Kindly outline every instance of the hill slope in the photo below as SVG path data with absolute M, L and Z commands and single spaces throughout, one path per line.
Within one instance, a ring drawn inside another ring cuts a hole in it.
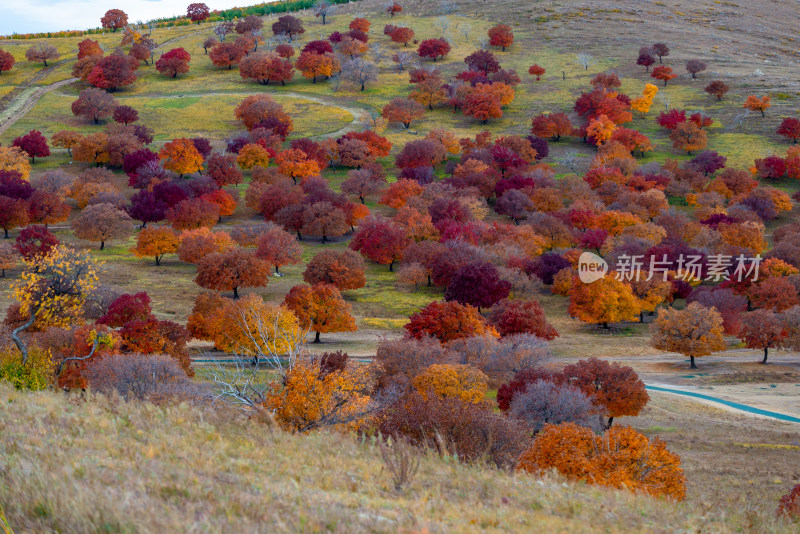
M 485 531 L 598 532 L 686 531 L 723 532 L 742 530 L 780 532 L 789 528 L 767 518 L 731 512 L 693 510 L 691 503 L 675 504 L 632 494 L 524 476 L 514 476 L 481 466 L 467 466 L 431 455 L 422 455 L 420 471 L 405 494 L 396 492 L 376 446 L 335 434 L 291 435 L 233 415 L 183 405 L 164 408 L 92 396 L 85 400 L 52 392 L 22 393 L 0 383 L 0 501 L 11 525 L 17 532 L 131 532 L 222 531 L 234 526 L 239 532 L 270 531 L 404 532 Z

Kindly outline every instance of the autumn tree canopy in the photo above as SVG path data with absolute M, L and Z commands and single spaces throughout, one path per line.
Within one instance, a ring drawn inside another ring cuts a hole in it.
M 239 299 L 239 288 L 246 287 L 263 287 L 267 285 L 270 272 L 270 265 L 252 253 L 240 248 L 234 248 L 224 252 L 216 252 L 208 255 L 199 260 L 197 264 L 197 274 L 195 281 L 198 285 L 207 289 L 222 291 L 232 291 L 234 299 Z
M 320 333 L 343 332 L 350 332 L 358 330 L 351 312 L 351 306 L 342 297 L 338 289 L 330 284 L 320 283 L 312 286 L 306 285 L 298 285 L 293 287 L 284 298 L 283 304 L 296 315 L 303 329 L 315 332 L 315 343 L 320 343 Z
M 696 302 L 692 302 L 685 309 L 663 308 L 659 311 L 656 319 L 651 326 L 651 345 L 655 348 L 662 350 L 680 353 L 690 357 L 690 367 L 696 370 L 695 358 L 708 355 L 716 351 L 724 350 L 726 346 L 723 337 L 723 319 L 717 310 L 713 308 L 709 309 Z
M 559 425 L 546 425 L 530 447 L 519 459 L 517 470 L 538 474 L 554 468 L 571 480 L 581 480 L 587 483 L 644 492 L 651 495 L 669 497 L 678 500 L 684 500 L 686 479 L 680 466 L 680 458 L 666 449 L 665 443 L 655 438 L 651 441 L 644 435 L 629 427 L 613 427 L 602 435 L 596 435 L 593 430 L 570 422 Z
M 76 219 L 72 221 L 71 226 L 77 238 L 100 243 L 100 250 L 103 250 L 107 241 L 123 239 L 131 235 L 134 229 L 132 221 L 128 214 L 111 204 L 103 203 L 87 206 Z
M 194 22 L 198 24 L 207 19 L 210 14 L 210 10 L 208 6 L 204 3 L 191 3 L 187 8 L 187 17 Z
M 125 27 L 128 23 L 128 17 L 126 13 L 119 9 L 109 9 L 101 19 L 101 24 L 103 28 L 111 29 L 114 32 Z

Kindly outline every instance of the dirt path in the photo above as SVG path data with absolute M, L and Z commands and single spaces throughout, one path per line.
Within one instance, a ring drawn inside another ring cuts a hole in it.
M 14 101 L 27 89 L 31 88 L 37 83 L 53 72 L 57 67 L 65 63 L 74 59 L 73 57 L 62 59 L 38 71 L 32 76 L 24 81 L 3 97 L 0 101 L 0 112 L 4 112 L 13 106 Z
M 328 133 L 315 136 L 320 138 L 337 137 L 355 129 L 359 129 L 361 124 L 359 118 L 362 114 L 368 112 L 368 108 L 349 105 L 345 105 L 331 99 L 320 96 L 303 93 L 289 92 L 272 93 L 254 92 L 223 92 L 209 91 L 207 92 L 198 92 L 175 94 L 162 94 L 158 93 L 150 94 L 145 93 L 141 94 L 131 95 L 131 97 L 142 98 L 160 98 L 167 99 L 186 98 L 214 96 L 237 96 L 246 97 L 255 94 L 267 94 L 271 96 L 284 97 L 294 99 L 311 101 L 321 105 L 336 108 L 349 113 L 353 116 L 353 121 L 333 132 Z M 0 135 L 4 130 L 0 126 Z M 58 96 L 67 96 L 65 93 Z
M 288 92 L 282 92 L 278 93 L 263 93 L 272 96 L 277 96 L 310 101 L 318 104 L 336 108 L 348 112 L 353 116 L 353 120 L 348 124 L 341 128 L 333 132 L 316 136 L 323 138 L 334 137 L 338 137 L 360 126 L 359 116 L 368 111 L 367 108 L 357 107 L 350 105 L 344 105 L 334 100 L 319 96 L 304 93 Z M 262 93 L 258 92 L 211 92 L 192 93 L 169 95 L 135 95 L 156 98 L 178 98 L 193 97 L 216 96 L 242 96 L 244 97 Z
M 60 60 L 40 70 L 11 91 L 0 100 L 0 135 L 29 112 L 43 95 L 47 93 L 75 82 L 79 78 L 71 78 L 63 80 L 44 86 L 34 85 L 49 75 L 58 67 L 67 62 L 75 60 L 74 55 Z M 192 32 L 169 39 L 158 45 L 158 49 L 190 35 L 195 32 Z
M 31 110 L 42 96 L 47 93 L 75 82 L 79 78 L 70 78 L 46 86 L 30 87 L 22 90 L 5 108 L 0 114 L 0 134 L 2 134 Z

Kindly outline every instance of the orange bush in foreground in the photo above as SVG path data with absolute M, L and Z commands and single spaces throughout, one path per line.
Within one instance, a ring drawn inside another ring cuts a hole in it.
M 656 496 L 670 497 L 679 500 L 684 500 L 686 479 L 680 466 L 680 458 L 666 449 L 665 443 L 655 438 L 651 441 L 641 433 L 629 427 L 621 426 L 612 428 L 602 435 L 597 435 L 590 429 L 571 423 L 558 425 L 546 425 L 529 449 L 520 456 L 516 469 L 536 474 L 554 468 L 571 480 L 581 480 L 587 483 L 644 492 Z

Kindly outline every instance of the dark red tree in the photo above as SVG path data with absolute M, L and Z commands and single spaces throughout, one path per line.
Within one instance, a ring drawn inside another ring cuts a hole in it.
M 572 265 L 567 259 L 555 252 L 546 252 L 525 266 L 525 271 L 530 275 L 534 275 L 541 279 L 544 284 L 551 285 L 554 277 L 559 271 Z
M 478 50 L 467 56 L 464 60 L 470 69 L 474 71 L 480 72 L 486 75 L 500 71 L 500 65 L 495 56 L 491 52 L 484 50 Z
M 800 139 L 800 119 L 787 117 L 781 122 L 776 131 L 777 134 L 792 140 L 793 143 L 797 143 L 798 139 Z
M 130 217 L 141 222 L 141 228 L 145 227 L 147 223 L 163 221 L 166 217 L 166 211 L 169 207 L 167 203 L 157 198 L 155 194 L 148 190 L 143 190 L 134 194 L 131 198 L 130 205 L 126 207 L 126 211 Z
M 489 317 L 489 321 L 495 328 L 501 336 L 516 334 L 532 334 L 542 339 L 551 340 L 559 335 L 556 329 L 547 321 L 541 305 L 535 300 L 506 299 L 499 302 L 493 309 Z
M 108 90 L 112 92 L 119 88 L 132 84 L 136 79 L 136 70 L 138 67 L 138 61 L 135 57 L 126 56 L 119 51 L 105 57 L 99 61 L 88 76 L 88 82 L 98 88 Z
M 435 62 L 438 58 L 447 56 L 451 49 L 450 45 L 446 40 L 439 38 L 441 39 L 427 39 L 421 42 L 418 49 L 419 56 L 425 58 L 431 58 Z
M 285 15 L 278 18 L 278 19 L 272 26 L 272 30 L 275 35 L 283 35 L 289 38 L 290 43 L 295 36 L 299 35 L 305 32 L 302 22 L 299 18 L 289 15 Z
M 204 3 L 191 3 L 187 8 L 187 17 L 194 22 L 198 24 L 208 18 L 210 14 L 210 10 L 208 6 Z
M 369 217 L 361 222 L 359 229 L 348 246 L 353 250 L 359 251 L 365 257 L 377 263 L 388 265 L 392 272 L 394 263 L 402 258 L 403 252 L 409 243 L 404 229 L 394 225 L 390 221 L 375 217 Z
M 35 225 L 24 228 L 16 239 L 15 244 L 15 248 L 23 258 L 29 261 L 47 255 L 52 248 L 60 244 L 59 240 L 44 226 Z
M 183 48 L 176 48 L 170 50 L 162 55 L 155 65 L 156 69 L 162 74 L 171 78 L 176 78 L 179 73 L 185 73 L 189 71 L 189 65 L 191 58 L 190 54 Z
M 139 117 L 138 116 L 138 111 L 130 106 L 124 105 L 120 105 L 115 108 L 113 114 L 113 120 L 118 123 L 121 123 L 126 125 L 137 121 Z
M 151 315 L 150 298 L 146 292 L 140 292 L 135 294 L 124 294 L 119 297 L 109 305 L 108 310 L 104 316 L 97 320 L 97 324 L 103 324 L 113 328 L 119 328 L 132 321 L 140 321 L 147 320 Z
M 462 304 L 466 304 L 479 308 L 488 308 L 507 297 L 511 288 L 511 283 L 500 279 L 497 269 L 491 264 L 484 262 L 476 262 L 461 267 L 451 278 L 444 295 L 447 301 L 456 301 Z
M 46 157 L 50 155 L 50 150 L 46 139 L 39 130 L 31 130 L 28 134 L 15 138 L 12 143 L 12 146 L 17 147 L 24 151 L 30 157 L 32 162 L 35 162 L 35 157 Z

